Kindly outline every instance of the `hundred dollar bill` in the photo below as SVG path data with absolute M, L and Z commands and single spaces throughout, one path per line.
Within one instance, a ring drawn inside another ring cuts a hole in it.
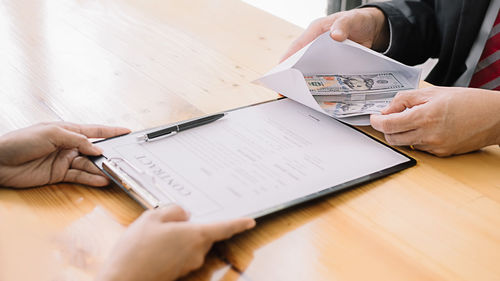
M 337 75 L 314 75 L 304 76 L 308 87 L 312 95 L 337 95 L 359 93 L 369 93 L 385 91 L 398 91 L 408 89 L 411 87 L 401 74 L 397 72 L 384 72 L 386 73 L 369 74 Z
M 381 111 L 383 109 L 391 103 L 391 99 L 383 99 L 381 100 L 374 100 L 362 102 L 357 102 L 353 101 L 349 102 L 319 102 L 319 105 L 331 116 L 336 118 L 340 118 L 371 114 L 379 114 Z
M 391 99 L 398 93 L 396 92 L 382 92 L 378 93 L 359 93 L 353 94 L 331 95 L 319 95 L 313 96 L 317 102 L 348 102 L 376 100 Z

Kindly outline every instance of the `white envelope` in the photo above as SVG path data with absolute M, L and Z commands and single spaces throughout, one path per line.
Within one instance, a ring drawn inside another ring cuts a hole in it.
M 342 42 L 337 42 L 330 37 L 329 32 L 326 32 L 309 44 L 272 69 L 262 77 L 253 82 L 260 84 L 313 109 L 328 115 L 319 105 L 311 94 L 304 78 L 304 75 L 339 74 L 369 74 L 395 71 L 400 72 L 413 88 L 417 88 L 420 80 L 421 69 L 405 65 L 354 42 L 349 40 Z M 338 119 L 352 125 L 369 125 L 369 115 L 357 116 Z

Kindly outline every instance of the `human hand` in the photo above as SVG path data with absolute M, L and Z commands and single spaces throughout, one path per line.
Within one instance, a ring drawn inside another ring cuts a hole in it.
M 388 143 L 392 145 L 413 145 L 415 149 L 426 151 L 439 156 L 446 156 L 473 151 L 489 145 L 500 143 L 500 116 L 498 112 L 500 105 L 500 94 L 495 91 L 479 89 L 446 87 L 432 87 L 398 93 L 389 106 L 382 111 L 382 115 L 371 115 L 371 126 L 379 131 L 383 132 Z
M 122 281 L 135 280 L 149 281 L 158 280 L 174 280 L 202 266 L 206 254 L 214 242 L 230 238 L 235 234 L 254 227 L 256 222 L 252 219 L 244 218 L 209 224 L 196 224 L 187 222 L 189 215 L 180 207 L 173 205 L 162 209 L 146 211 L 133 223 L 129 227 L 117 244 L 112 252 L 110 259 L 99 274 L 97 280 L 102 281 L 111 281 L 118 280 Z
M 318 19 L 312 22 L 299 38 L 294 41 L 280 61 L 283 61 L 311 42 L 319 36 L 329 30 L 333 39 L 340 42 L 349 39 L 366 47 L 371 48 L 377 51 L 382 51 L 386 49 L 389 43 L 389 27 L 385 16 L 382 11 L 377 8 L 361 8 L 337 13 L 324 17 Z
M 110 182 L 90 160 L 78 154 L 93 155 L 98 155 L 102 153 L 101 149 L 91 143 L 87 138 L 105 138 L 128 133 L 131 131 L 124 128 L 95 125 L 81 125 L 65 122 L 54 122 L 52 123 L 43 123 L 11 132 L 0 137 L 0 186 L 13 187 L 30 187 L 61 182 L 71 182 L 97 186 L 105 186 Z

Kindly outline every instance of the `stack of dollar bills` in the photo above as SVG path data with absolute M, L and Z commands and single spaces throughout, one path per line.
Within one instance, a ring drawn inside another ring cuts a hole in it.
M 372 114 L 377 114 L 390 103 L 398 91 L 413 89 L 407 81 L 399 72 L 384 72 L 386 73 L 366 74 L 340 75 L 309 75 L 304 77 L 311 93 L 322 108 L 331 116 L 336 118 L 340 118 Z

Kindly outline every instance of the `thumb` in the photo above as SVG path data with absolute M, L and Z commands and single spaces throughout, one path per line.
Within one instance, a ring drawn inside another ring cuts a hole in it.
M 172 204 L 155 211 L 156 212 L 157 212 L 159 217 L 162 222 L 187 221 L 188 220 L 190 216 L 189 212 L 180 207 L 180 206 Z
M 308 27 L 291 45 L 285 54 L 281 57 L 280 62 L 282 62 L 310 43 L 316 39 L 320 35 L 328 31 L 331 26 L 332 22 L 334 22 L 339 16 L 339 14 L 333 14 L 326 17 L 320 18 L 312 22 Z
M 411 108 L 417 105 L 423 104 L 427 101 L 421 90 L 411 90 L 409 91 L 399 92 L 394 98 L 388 106 L 380 112 L 385 115 L 388 114 L 402 112 L 407 108 Z
M 88 155 L 99 155 L 103 152 L 99 147 L 95 146 L 90 142 L 86 136 L 70 131 L 58 126 L 50 126 L 47 131 L 49 141 L 57 148 L 72 149 L 76 148 L 80 153 Z
M 351 26 L 353 25 L 353 17 L 348 15 L 340 17 L 338 19 L 334 21 L 330 29 L 330 34 L 331 38 L 337 41 L 341 42 L 345 40 L 349 37 L 350 33 Z
M 203 225 L 202 228 L 208 238 L 212 241 L 218 241 L 230 238 L 231 237 L 236 234 L 254 227 L 256 223 L 254 219 L 248 218 L 241 218 L 237 219 L 209 224 Z

